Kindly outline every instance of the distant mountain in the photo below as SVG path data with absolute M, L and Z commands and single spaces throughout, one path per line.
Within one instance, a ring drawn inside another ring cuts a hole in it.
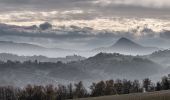
M 39 62 L 52 62 L 56 63 L 56 62 L 60 61 L 64 63 L 66 63 L 74 61 L 79 61 L 87 59 L 84 57 L 79 56 L 75 55 L 71 56 L 68 56 L 61 58 L 62 57 L 58 58 L 51 58 L 44 56 L 20 56 L 12 54 L 4 53 L 0 53 L 0 61 L 4 61 L 5 62 L 9 60 L 12 61 L 18 61 L 22 62 L 26 61 L 30 61 L 34 62 L 36 60 Z
M 122 49 L 129 48 L 142 48 L 144 47 L 128 39 L 123 37 L 124 38 L 120 38 L 112 47 L 113 48 L 118 48 Z
M 123 54 L 127 54 L 138 55 L 149 54 L 155 51 L 160 50 L 159 48 L 153 47 L 146 47 L 138 44 L 128 39 L 123 37 L 124 38 L 121 38 L 113 45 L 109 47 L 98 48 L 92 51 L 103 52 L 109 52 L 114 53 L 114 52 Z

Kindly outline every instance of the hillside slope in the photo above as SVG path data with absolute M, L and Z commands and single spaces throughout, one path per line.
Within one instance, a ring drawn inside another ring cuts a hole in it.
M 96 80 L 102 80 L 122 78 L 134 80 L 134 79 L 138 79 L 140 80 L 153 75 L 158 74 L 161 70 L 162 72 L 162 66 L 151 61 L 147 59 L 145 59 L 135 56 L 128 56 L 117 54 L 98 53 L 97 55 L 81 61 L 72 62 L 64 64 L 60 62 L 56 63 L 42 63 L 32 62 L 34 63 L 28 62 L 21 63 L 15 62 L 9 62 L 5 63 L 1 62 L 0 65 L 0 76 L 2 77 L 0 80 L 1 84 L 7 84 L 12 85 L 10 84 L 20 85 L 24 85 L 32 83 L 35 84 L 47 84 L 59 82 L 64 83 L 68 81 L 81 81 L 81 80 L 90 82 L 89 80 L 95 81 Z
M 98 97 L 92 98 L 74 99 L 75 100 L 169 100 L 170 96 L 170 91 L 161 91 L 159 92 L 142 93 L 133 94 L 123 95 L 118 95 L 110 96 Z
M 79 62 L 69 63 L 68 66 L 73 66 L 82 70 L 86 72 L 94 74 L 93 77 L 98 78 L 104 79 L 108 78 L 107 79 L 116 77 L 117 78 L 122 78 L 133 79 L 137 78 L 138 79 L 145 78 L 149 76 L 151 76 L 160 72 L 162 69 L 161 65 L 155 63 L 147 59 L 145 59 L 135 56 L 129 56 L 118 54 L 117 54 L 100 53 L 95 56 Z
M 153 61 L 165 66 L 168 67 L 170 66 L 170 50 L 161 50 L 156 52 L 155 52 L 147 56 L 147 58 Z

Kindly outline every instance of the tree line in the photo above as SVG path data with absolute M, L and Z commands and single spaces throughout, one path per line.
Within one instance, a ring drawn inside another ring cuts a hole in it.
M 170 81 L 168 77 L 166 76 L 164 77 L 163 77 L 161 81 L 155 84 L 148 78 L 144 79 L 142 83 L 141 83 L 137 80 L 132 81 L 124 79 L 125 80 L 116 79 L 118 80 L 111 80 L 103 81 L 92 83 L 93 84 L 89 87 L 90 91 L 87 91 L 82 81 L 79 82 L 74 84 L 62 85 L 55 86 L 51 85 L 43 86 L 35 86 L 29 85 L 24 88 L 18 88 L 10 86 L 4 86 L 0 87 L 0 100 L 61 100 L 70 99 L 81 98 L 94 97 L 110 95 L 117 95 L 133 93 L 141 93 L 145 91 L 147 92 L 151 92 L 165 90 L 169 90 L 170 88 Z

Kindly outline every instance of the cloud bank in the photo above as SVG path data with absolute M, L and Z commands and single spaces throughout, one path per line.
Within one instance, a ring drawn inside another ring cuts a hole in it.
M 64 48 L 69 49 L 73 49 L 73 48 L 90 50 L 99 47 L 105 47 L 113 45 L 118 39 L 122 37 L 126 37 L 133 40 L 148 46 L 154 46 L 158 47 L 157 43 L 159 43 L 161 47 L 169 48 L 169 42 L 170 44 L 169 37 L 169 32 L 168 30 L 164 30 L 160 32 L 157 32 L 152 29 L 145 26 L 146 27 L 138 27 L 131 29 L 128 31 L 118 31 L 100 30 L 96 30 L 90 27 L 86 27 L 70 26 L 62 26 L 57 29 L 49 29 L 43 30 L 37 26 L 16 26 L 10 25 L 0 24 L 0 41 L 10 41 L 22 43 L 31 43 L 49 47 Z
M 170 1 L 168 0 L 139 0 L 141 1 L 137 0 L 97 0 L 92 2 L 94 2 L 94 4 L 100 4 L 105 6 L 110 5 L 127 5 L 131 6 L 129 5 L 134 6 L 140 6 L 144 7 L 159 8 L 166 8 L 170 7 Z
M 131 14 L 135 15 L 135 13 L 139 13 L 138 14 L 142 13 L 141 15 L 144 13 L 148 14 L 152 12 L 153 13 L 149 15 L 155 14 L 159 15 L 160 14 L 168 14 L 169 16 L 170 5 L 170 1 L 168 0 L 127 0 L 0 0 L 1 10 L 7 11 L 7 10 L 11 11 L 16 10 L 22 10 L 20 11 L 27 10 L 59 10 L 59 11 L 75 9 L 80 9 L 84 11 L 88 10 L 92 10 L 97 12 L 95 13 L 106 14 L 124 14 L 128 15 L 127 11 Z M 104 10 L 105 12 L 102 11 Z
M 41 6 L 55 4 L 57 6 L 61 5 L 59 4 L 68 5 L 72 5 L 72 6 L 76 4 L 82 5 L 82 4 L 86 5 L 95 4 L 99 4 L 104 6 L 111 5 L 131 5 L 135 6 L 152 7 L 157 7 L 159 8 L 170 7 L 170 1 L 168 0 L 139 0 L 141 1 L 137 0 L 0 0 L 1 3 L 12 5 L 18 5 L 16 4 L 25 5 L 43 5 Z

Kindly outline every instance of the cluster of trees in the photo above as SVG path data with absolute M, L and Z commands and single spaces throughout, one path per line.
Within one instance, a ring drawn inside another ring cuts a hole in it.
M 14 88 L 10 86 L 4 87 L 0 87 L 0 100 L 60 100 L 71 99 L 76 98 L 89 97 L 89 93 L 88 95 L 87 91 L 83 85 L 83 84 L 84 83 L 80 82 L 76 84 L 74 84 L 74 86 L 71 84 L 67 85 L 69 86 L 59 85 L 55 87 L 53 85 L 43 86 L 35 86 L 29 85 L 24 88 Z
M 36 68 L 40 67 L 43 68 L 41 67 L 46 67 L 47 65 L 52 67 L 55 66 L 67 65 L 65 64 L 60 61 L 56 62 L 57 63 L 51 62 L 39 62 L 38 60 L 32 61 L 31 60 L 22 62 L 18 61 L 14 61 L 8 60 L 6 62 L 2 61 L 0 61 L 0 68 L 2 68 L 13 67 L 11 68 L 20 67 L 27 66 Z
M 140 84 L 138 80 L 131 81 L 127 80 L 123 79 L 125 80 L 119 80 L 119 79 L 115 81 L 114 80 L 110 80 L 103 82 L 105 81 L 101 81 L 97 83 L 93 83 L 90 88 L 91 90 L 91 96 L 95 97 L 97 96 L 112 95 L 124 94 L 135 93 L 142 92 L 142 87 L 141 89 Z
M 140 93 L 145 91 L 148 92 L 158 91 L 162 90 L 166 90 L 170 89 L 170 81 L 168 77 L 163 77 L 161 81 L 155 84 L 148 78 L 144 79 L 142 83 L 142 84 L 137 80 L 132 81 L 128 80 L 119 80 L 119 79 L 115 81 L 113 80 L 101 81 L 96 83 L 92 83 L 92 84 L 90 87 L 91 91 L 87 91 L 85 87 L 82 82 L 77 83 L 73 85 L 74 84 L 70 84 L 66 86 L 62 85 L 59 85 L 54 87 L 53 85 L 43 86 L 35 86 L 29 85 L 24 88 L 14 88 L 10 86 L 6 87 L 0 87 L 0 100 L 63 100 L 67 99 L 80 98 L 93 97 L 109 95 L 117 95 L 133 93 Z
M 90 96 L 95 97 L 99 96 L 112 95 L 117 95 L 133 93 L 134 93 L 151 92 L 165 90 L 169 90 L 170 88 L 170 77 L 164 76 L 161 81 L 157 82 L 156 84 L 152 82 L 149 78 L 144 79 L 141 84 L 138 80 L 136 80 L 132 81 L 124 79 L 125 80 L 119 80 L 119 79 L 115 81 L 114 80 L 102 81 L 101 81 L 97 83 L 93 83 L 90 88 L 91 89 L 91 93 Z

